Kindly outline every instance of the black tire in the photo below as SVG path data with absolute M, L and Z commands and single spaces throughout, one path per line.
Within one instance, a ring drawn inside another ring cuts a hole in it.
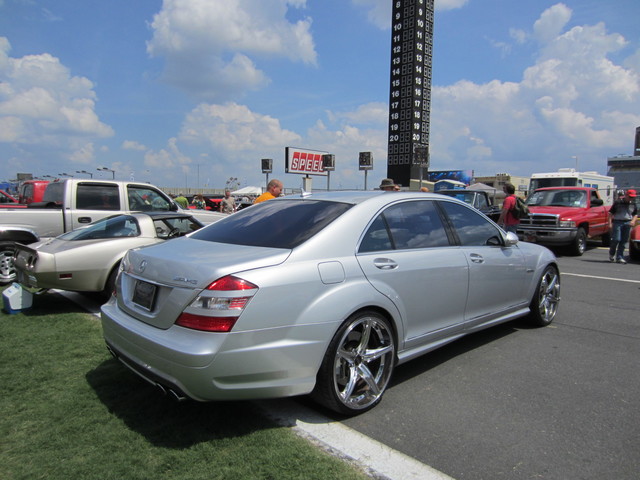
M 103 297 L 108 301 L 111 297 L 116 287 L 116 279 L 119 271 L 119 267 L 120 263 L 118 262 L 113 268 L 109 275 L 109 276 L 105 285 L 105 288 L 102 293 Z
M 17 277 L 16 269 L 14 265 L 13 258 L 16 249 L 14 242 L 0 242 L 0 285 L 3 285 L 11 283 L 15 281 Z
M 636 242 L 631 241 L 629 244 L 629 255 L 631 259 L 636 261 L 640 261 L 640 248 Z
M 586 232 L 583 227 L 578 229 L 576 236 L 572 244 L 571 249 L 572 254 L 576 256 L 582 256 L 586 250 L 587 246 L 587 236 Z
M 389 321 L 377 312 L 363 311 L 353 315 L 346 320 L 334 336 L 328 348 L 317 376 L 317 382 L 311 396 L 318 403 L 340 414 L 353 415 L 368 411 L 380 402 L 393 371 L 395 363 L 395 338 Z
M 550 265 L 546 267 L 539 281 L 530 304 L 530 320 L 536 326 L 546 326 L 550 324 L 556 316 L 559 305 L 560 297 L 560 278 L 559 273 L 556 267 Z

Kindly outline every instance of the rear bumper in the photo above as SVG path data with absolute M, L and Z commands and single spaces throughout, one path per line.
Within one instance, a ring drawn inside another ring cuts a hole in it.
M 230 400 L 284 397 L 309 393 L 315 385 L 317 370 L 325 352 L 326 325 L 308 325 L 232 333 L 211 333 L 192 330 L 174 325 L 165 331 L 134 319 L 118 308 L 113 300 L 101 307 L 101 315 L 104 338 L 111 353 L 133 371 L 151 383 L 198 401 Z

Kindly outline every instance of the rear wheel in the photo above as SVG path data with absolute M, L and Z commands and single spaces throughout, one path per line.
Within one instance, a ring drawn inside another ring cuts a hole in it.
M 636 242 L 631 241 L 629 245 L 629 252 L 630 258 L 637 261 L 640 260 L 640 245 Z
M 395 357 L 395 341 L 389 321 L 377 312 L 365 311 L 353 315 L 342 325 L 330 343 L 317 376 L 316 385 L 311 395 L 314 400 L 330 409 L 342 414 L 353 415 L 367 411 L 379 403 L 390 379 L 394 367 Z
M 15 251 L 15 244 L 12 242 L 0 242 L 0 285 L 10 283 L 16 280 L 17 276 L 13 258 Z
M 530 318 L 533 324 L 537 326 L 547 326 L 552 322 L 556 315 L 560 299 L 560 278 L 558 270 L 553 266 L 547 266 L 539 281 L 538 285 L 530 304 Z
M 113 268 L 109 275 L 109 276 L 105 285 L 105 288 L 102 293 L 103 297 L 107 300 L 110 298 L 115 290 L 115 285 L 120 263 L 118 262 Z

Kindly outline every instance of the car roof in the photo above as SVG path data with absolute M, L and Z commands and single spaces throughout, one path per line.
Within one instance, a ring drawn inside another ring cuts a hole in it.
M 379 199 L 381 203 L 385 203 L 391 200 L 416 199 L 426 199 L 430 198 L 441 199 L 443 196 L 432 193 L 428 193 L 417 191 L 389 191 L 373 190 L 363 191 L 358 191 L 304 192 L 302 193 L 289 195 L 275 199 L 276 201 L 297 200 L 319 200 L 354 204 L 359 204 L 371 199 Z

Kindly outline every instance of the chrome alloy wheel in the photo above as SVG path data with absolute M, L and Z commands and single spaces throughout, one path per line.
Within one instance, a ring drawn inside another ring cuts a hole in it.
M 534 315 L 534 321 L 539 325 L 547 325 L 551 323 L 555 317 L 559 306 L 560 298 L 560 277 L 556 268 L 552 266 L 548 266 L 544 272 L 540 280 L 536 295 L 534 296 L 532 312 Z
M 351 411 L 361 411 L 373 407 L 381 398 L 385 390 L 393 370 L 395 351 L 394 338 L 386 319 L 377 314 L 371 313 L 357 317 L 347 324 L 340 337 L 335 352 L 333 368 L 333 385 L 335 394 L 344 407 Z

